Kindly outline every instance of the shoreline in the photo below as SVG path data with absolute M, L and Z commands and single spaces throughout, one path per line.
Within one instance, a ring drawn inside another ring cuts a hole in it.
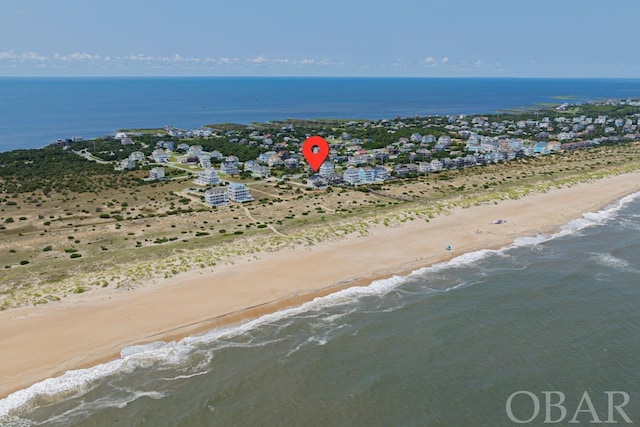
M 45 306 L 17 308 L 0 313 L 0 345 L 3 349 L 3 362 L 0 367 L 0 399 L 44 379 L 59 375 L 68 370 L 84 368 L 119 358 L 121 350 L 126 346 L 157 341 L 171 341 L 225 326 L 239 323 L 301 304 L 351 287 L 366 286 L 376 280 L 406 275 L 416 270 L 453 259 L 457 256 L 484 249 L 497 249 L 510 245 L 516 238 L 552 232 L 585 213 L 597 211 L 627 195 L 640 191 L 639 172 L 603 178 L 596 181 L 529 195 L 517 200 L 502 201 L 497 204 L 454 209 L 427 222 L 418 219 L 393 227 L 375 227 L 365 237 L 350 237 L 309 247 L 303 246 L 262 255 L 259 261 L 244 260 L 204 275 L 199 271 L 193 271 L 134 290 L 100 290 Z M 506 218 L 507 224 L 491 225 L 491 220 Z M 318 265 L 318 269 L 308 268 L 310 264 Z M 450 244 L 452 251 L 443 249 Z

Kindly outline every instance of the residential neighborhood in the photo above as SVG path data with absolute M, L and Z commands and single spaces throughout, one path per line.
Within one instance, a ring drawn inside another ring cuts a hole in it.
M 254 199 L 244 179 L 288 181 L 310 189 L 334 186 L 364 186 L 380 184 L 390 180 L 435 173 L 450 169 L 466 168 L 539 156 L 551 155 L 559 152 L 640 139 L 640 115 L 636 112 L 640 102 L 636 100 L 618 100 L 577 105 L 566 103 L 554 107 L 481 115 L 435 116 L 373 120 L 357 120 L 328 122 L 295 120 L 229 128 L 210 126 L 188 131 L 166 126 L 163 133 L 147 134 L 119 132 L 114 136 L 102 138 L 103 144 L 113 140 L 119 141 L 119 148 L 101 152 L 87 141 L 57 141 L 54 145 L 62 148 L 84 144 L 84 148 L 75 151 L 95 161 L 113 162 L 116 170 L 125 172 L 141 168 L 150 168 L 148 180 L 191 178 L 196 185 L 204 187 L 201 199 L 208 204 L 217 206 L 229 203 L 245 203 Z M 324 137 L 330 146 L 329 155 L 316 173 L 312 170 L 302 156 L 301 143 L 314 133 Z M 226 191 L 216 190 L 219 186 L 229 187 Z

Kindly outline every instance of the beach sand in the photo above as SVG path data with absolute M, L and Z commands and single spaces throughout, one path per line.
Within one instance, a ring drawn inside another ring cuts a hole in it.
M 135 289 L 101 289 L 43 306 L 14 309 L 0 313 L 0 397 L 71 369 L 86 367 L 119 357 L 122 348 L 129 345 L 164 340 L 172 340 L 227 324 L 235 323 L 307 301 L 350 286 L 366 286 L 374 280 L 408 272 L 440 262 L 461 254 L 485 248 L 498 248 L 509 244 L 517 237 L 548 233 L 586 212 L 596 211 L 628 194 L 640 191 L 640 173 L 629 173 L 508 201 L 464 209 L 458 208 L 428 221 L 418 219 L 393 227 L 375 226 L 368 235 L 264 254 L 257 260 L 242 260 L 209 273 L 195 271 Z M 507 219 L 505 224 L 490 224 L 497 219 Z

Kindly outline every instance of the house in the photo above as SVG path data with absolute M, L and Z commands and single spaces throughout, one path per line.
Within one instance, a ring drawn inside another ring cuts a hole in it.
M 151 169 L 149 178 L 151 179 L 149 180 L 164 180 L 165 178 L 165 171 L 163 167 L 155 167 Z
M 548 148 L 550 152 L 557 152 L 561 150 L 561 143 L 558 141 L 549 141 L 548 144 Z
M 390 178 L 389 172 L 388 171 L 384 166 L 378 165 L 373 168 L 374 176 L 375 181 L 384 181 Z
M 282 166 L 284 162 L 278 154 L 274 154 L 270 156 L 267 163 L 269 167 L 273 167 Z
M 307 179 L 307 183 L 313 187 L 318 188 L 325 187 L 328 183 L 328 179 L 318 174 L 316 174 L 311 176 Z
M 535 147 L 534 150 L 536 153 L 543 154 L 545 155 L 550 153 L 547 142 L 543 141 L 542 141 L 535 143 Z
M 425 174 L 429 172 L 430 172 L 430 163 L 428 162 L 419 162 L 418 165 L 418 173 Z
M 434 148 L 438 151 L 443 151 L 450 147 L 451 143 L 451 138 L 447 135 L 443 135 L 438 138 Z
M 168 162 L 169 158 L 168 154 L 162 149 L 157 149 L 152 152 L 152 156 L 153 160 L 157 163 L 164 163 Z
M 435 136 L 430 134 L 428 135 L 424 135 L 421 140 L 421 142 L 427 144 L 434 143 L 436 140 Z
M 122 145 L 125 146 L 132 145 L 134 144 L 131 138 L 129 137 L 124 137 L 120 139 Z
M 298 158 L 288 158 L 284 160 L 284 165 L 286 169 L 296 169 L 299 167 L 300 163 Z
M 187 151 L 187 156 L 190 157 L 200 157 L 204 154 L 203 149 L 203 147 L 198 145 L 193 145 L 195 146 L 190 146 L 188 150 Z
M 185 143 L 181 143 L 176 147 L 176 151 L 185 152 L 187 152 L 189 149 L 189 145 Z
M 200 166 L 206 169 L 211 167 L 211 160 L 207 156 L 203 156 L 201 157 L 200 158 Z
M 159 148 L 164 149 L 169 151 L 173 151 L 174 149 L 174 143 L 171 141 L 161 141 L 163 140 L 156 142 L 156 148 Z
M 320 167 L 319 170 L 319 174 L 324 177 L 328 177 L 333 174 L 335 170 L 335 166 L 333 162 L 329 161 L 325 161 Z
M 251 195 L 246 185 L 239 183 L 230 183 L 227 189 L 227 193 L 229 200 L 236 202 L 242 203 L 252 201 L 255 199 Z
M 359 168 L 358 171 L 359 175 L 359 179 L 361 183 L 371 183 L 375 182 L 375 175 L 372 167 L 366 166 L 367 167 Z
M 212 188 L 205 191 L 205 201 L 213 206 L 219 206 L 229 204 L 229 198 L 227 193 L 227 189 L 223 187 L 215 187 L 217 188 Z
M 217 185 L 219 182 L 219 177 L 216 171 L 212 168 L 207 168 L 198 174 L 198 178 L 193 182 L 199 185 L 208 186 Z
M 210 153 L 210 158 L 218 161 L 223 159 L 223 156 L 221 152 L 216 150 Z
M 399 164 L 394 166 L 394 171 L 397 176 L 404 176 L 408 175 L 410 171 L 407 165 L 403 164 Z
M 360 181 L 360 174 L 358 169 L 353 167 L 348 167 L 343 173 L 343 181 L 349 184 L 353 185 L 357 185 Z
M 444 165 L 443 164 L 440 160 L 435 159 L 430 162 L 430 167 L 429 171 L 432 172 L 442 171 Z
M 139 151 L 135 151 L 129 155 L 129 159 L 134 162 L 140 162 L 144 161 L 145 158 L 144 153 L 143 153 Z
M 275 151 L 267 151 L 269 152 L 262 153 L 258 156 L 256 160 L 260 163 L 263 164 L 268 164 L 270 157 L 277 154 Z
M 253 178 L 261 178 L 265 179 L 270 177 L 271 176 L 270 169 L 268 166 L 259 166 L 253 170 L 251 174 Z
M 230 175 L 237 175 L 239 172 L 238 168 L 239 162 L 238 158 L 234 156 L 229 156 L 222 162 L 220 170 L 225 174 Z
M 121 159 L 120 165 L 115 169 L 119 170 L 130 169 L 134 169 L 135 167 L 135 162 L 129 158 L 127 158 L 122 160 Z

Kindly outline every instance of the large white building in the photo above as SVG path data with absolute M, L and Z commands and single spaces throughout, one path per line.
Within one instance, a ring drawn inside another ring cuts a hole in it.
M 251 195 L 246 185 L 239 183 L 230 183 L 228 187 L 227 192 L 229 200 L 242 203 L 252 201 L 255 199 Z
M 169 158 L 168 154 L 162 149 L 157 149 L 152 152 L 152 157 L 156 163 L 164 163 L 168 162 Z
M 348 167 L 343 173 L 343 178 L 344 182 L 345 182 L 352 185 L 356 185 L 361 182 L 360 181 L 360 174 L 358 169 L 353 167 Z
M 209 189 L 205 192 L 205 201 L 211 205 L 216 206 L 225 205 L 229 203 L 229 198 L 227 193 L 227 189 L 223 187 L 217 187 Z
M 165 171 L 163 167 L 155 167 L 151 169 L 150 174 L 150 179 L 153 180 L 161 180 L 165 179 Z
M 221 169 L 222 173 L 229 175 L 235 175 L 239 173 L 239 169 L 238 168 L 239 162 L 237 157 L 233 156 L 229 156 L 222 162 Z
M 198 178 L 193 182 L 196 184 L 208 186 L 215 185 L 219 183 L 219 178 L 217 172 L 212 168 L 208 168 L 201 172 L 200 171 Z
M 335 165 L 330 161 L 326 161 L 324 162 L 323 162 L 319 169 L 319 174 L 324 177 L 326 177 L 330 176 L 334 173 L 335 169 Z

